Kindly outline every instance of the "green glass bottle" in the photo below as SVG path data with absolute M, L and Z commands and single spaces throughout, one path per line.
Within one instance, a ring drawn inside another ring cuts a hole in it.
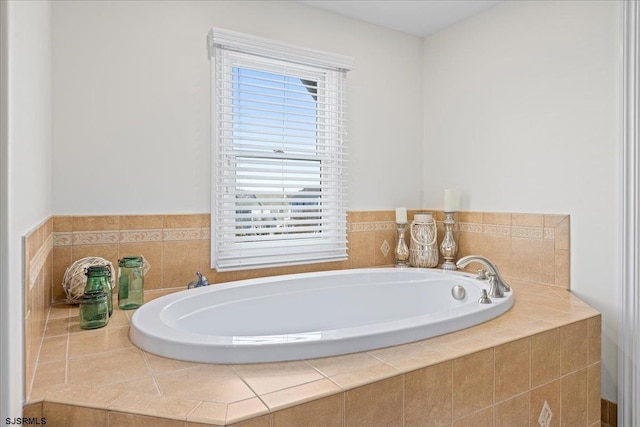
M 87 268 L 85 272 L 87 279 L 84 292 L 87 293 L 103 292 L 107 294 L 108 315 L 111 316 L 113 311 L 113 303 L 112 290 L 110 281 L 111 273 L 109 267 L 105 265 L 95 265 Z
M 119 308 L 125 310 L 134 309 L 139 307 L 144 303 L 143 260 L 142 256 L 127 256 L 118 261 L 119 268 L 118 279 L 118 304 Z
M 103 327 L 107 325 L 109 320 L 108 305 L 108 294 L 101 291 L 93 291 L 91 292 L 85 293 L 80 301 L 79 314 L 79 323 L 81 329 L 94 329 Z

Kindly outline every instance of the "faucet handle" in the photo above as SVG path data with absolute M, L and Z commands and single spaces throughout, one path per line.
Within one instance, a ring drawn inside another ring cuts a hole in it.
M 496 274 L 492 273 L 488 273 L 490 288 L 489 292 L 489 296 L 495 298 L 504 298 L 504 293 L 500 285 L 500 282 Z
M 486 289 L 482 289 L 480 299 L 477 301 L 481 304 L 491 304 L 492 302 L 490 298 L 488 297 Z
M 485 269 L 478 269 L 477 271 L 477 275 L 476 279 L 481 280 L 486 280 L 488 279 L 487 272 Z

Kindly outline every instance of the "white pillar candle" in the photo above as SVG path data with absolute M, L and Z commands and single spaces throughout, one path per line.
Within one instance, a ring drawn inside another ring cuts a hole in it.
M 431 222 L 432 220 L 432 214 L 430 213 L 416 213 L 414 216 L 414 221 L 417 223 L 424 223 Z
M 459 203 L 457 191 L 454 189 L 446 189 L 444 193 L 444 212 L 456 212 L 459 207 Z
M 407 222 L 407 209 L 405 208 L 396 208 L 395 211 L 396 219 L 396 223 L 399 224 L 406 224 Z

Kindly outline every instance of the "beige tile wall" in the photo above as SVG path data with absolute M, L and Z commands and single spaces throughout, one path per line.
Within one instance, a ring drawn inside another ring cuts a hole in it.
M 88 256 L 100 256 L 117 265 L 117 259 L 127 255 L 143 255 L 152 267 L 145 278 L 145 289 L 156 289 L 182 287 L 196 278 L 195 271 L 203 272 L 211 283 L 289 273 L 393 265 L 397 237 L 393 211 L 355 211 L 348 214 L 349 257 L 348 261 L 220 273 L 210 268 L 210 218 L 208 214 L 181 215 L 82 216 L 53 217 L 53 280 L 51 292 L 53 300 L 63 300 L 65 296 L 61 285 L 65 269 L 76 260 Z M 560 215 L 460 212 L 457 216 L 456 237 L 459 244 L 459 256 L 474 254 L 484 255 L 496 263 L 504 276 L 531 282 L 569 287 L 569 216 Z M 439 239 L 443 236 L 442 223 L 443 213 L 435 212 L 440 226 Z M 410 221 L 415 211 L 409 211 Z
M 24 238 L 25 282 L 25 380 L 28 385 L 32 378 L 37 350 L 43 331 L 48 302 L 65 300 L 62 280 L 66 268 L 78 259 L 89 256 L 99 256 L 107 259 L 116 265 L 118 259 L 126 255 L 143 255 L 151 266 L 145 281 L 145 289 L 156 289 L 182 287 L 196 278 L 195 271 L 202 271 L 212 283 L 255 277 L 310 271 L 393 265 L 396 240 L 395 216 L 393 211 L 355 211 L 348 214 L 349 257 L 347 261 L 224 273 L 218 273 L 210 268 L 210 219 L 209 214 L 169 215 L 56 216 L 43 222 Z M 505 277 L 569 288 L 569 216 L 559 215 L 472 212 L 458 212 L 455 236 L 459 245 L 459 257 L 471 254 L 484 255 L 496 263 Z M 445 215 L 435 211 L 439 224 L 439 241 L 443 237 L 442 221 Z M 410 221 L 416 211 L 409 211 Z
M 496 264 L 503 276 L 529 282 L 557 286 L 568 289 L 570 284 L 569 271 L 570 252 L 569 215 L 474 212 L 457 212 L 454 217 L 457 222 L 455 226 L 454 234 L 458 247 L 458 258 L 468 255 L 483 255 Z M 394 251 L 397 240 L 394 211 L 378 211 L 374 212 L 349 212 L 349 248 L 352 268 L 361 267 L 390 265 L 394 264 Z M 442 242 L 444 231 L 443 223 L 444 213 L 432 210 L 423 210 L 434 214 L 438 223 L 438 246 Z M 478 264 L 469 264 L 469 270 L 482 267 Z M 409 211 L 408 216 L 410 222 L 417 211 Z M 405 237 L 409 245 L 409 236 Z
M 44 334 L 46 319 L 51 299 L 53 231 L 53 220 L 50 218 L 36 227 L 23 238 L 24 262 L 24 326 L 25 330 L 24 351 L 25 363 L 24 367 L 25 373 L 25 385 L 24 389 L 26 394 L 33 380 L 41 341 Z
M 32 379 L 37 353 L 43 334 L 46 311 L 50 301 L 60 301 L 66 298 L 61 284 L 66 268 L 78 259 L 89 256 L 104 257 L 116 265 L 119 258 L 128 255 L 143 255 L 151 266 L 144 281 L 147 290 L 181 287 L 196 279 L 195 272 L 202 271 L 212 283 L 255 277 L 299 272 L 393 265 L 396 240 L 395 216 L 393 211 L 353 211 L 348 214 L 349 257 L 347 261 L 245 271 L 218 273 L 210 268 L 210 214 L 94 216 L 55 216 L 45 221 L 24 238 L 25 280 L 25 381 L 29 384 Z M 460 212 L 456 214 L 457 222 L 455 234 L 459 245 L 459 256 L 474 254 L 484 255 L 496 263 L 505 277 L 569 288 L 569 216 L 560 215 Z M 440 212 L 435 212 L 439 225 L 439 241 L 443 235 L 442 222 L 444 215 Z M 409 211 L 410 221 L 416 211 Z
M 457 212 L 456 236 L 459 243 L 459 257 L 472 254 L 483 255 L 498 265 L 503 276 L 530 282 L 558 286 L 569 290 L 570 284 L 570 219 L 568 215 L 524 214 L 518 213 Z M 440 222 L 445 217 L 441 212 L 436 215 Z
M 63 300 L 65 296 L 61 284 L 66 268 L 80 258 L 91 256 L 101 257 L 111 261 L 115 267 L 119 258 L 129 255 L 143 255 L 151 267 L 145 278 L 145 289 L 154 289 L 184 286 L 189 282 L 196 279 L 195 271 L 209 271 L 203 261 L 203 252 L 208 252 L 207 246 L 209 241 L 209 215 L 197 214 L 195 215 L 144 215 L 122 216 L 57 216 L 53 218 L 54 241 L 53 256 L 53 273 L 52 294 L 53 300 Z

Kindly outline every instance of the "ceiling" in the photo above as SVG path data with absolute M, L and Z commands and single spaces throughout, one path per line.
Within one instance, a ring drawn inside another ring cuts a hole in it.
M 385 27 L 398 31 L 420 37 L 425 37 L 455 23 L 497 4 L 501 0 L 376 0 L 299 0 L 302 3 L 349 17 Z

